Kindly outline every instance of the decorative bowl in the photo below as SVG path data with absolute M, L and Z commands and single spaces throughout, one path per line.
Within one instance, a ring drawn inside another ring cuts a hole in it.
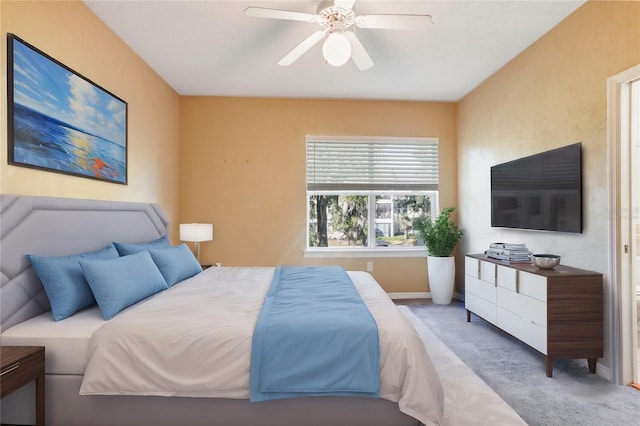
M 531 254 L 530 257 L 531 260 L 534 265 L 541 269 L 552 269 L 560 263 L 561 257 L 562 256 L 550 254 Z

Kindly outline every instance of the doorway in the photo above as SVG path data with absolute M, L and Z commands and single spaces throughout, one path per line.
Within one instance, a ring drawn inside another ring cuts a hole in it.
M 612 379 L 617 384 L 635 384 L 640 390 L 640 314 L 639 310 L 640 296 L 640 64 L 608 79 L 608 137 L 610 165 L 610 209 L 611 213 L 610 230 L 610 262 L 609 275 L 612 293 L 611 304 L 613 319 L 611 330 L 612 334 L 612 351 L 614 361 Z
M 632 324 L 631 322 L 632 335 L 636 339 L 631 345 L 633 373 L 633 385 L 640 390 L 640 310 L 638 305 L 640 300 L 640 181 L 640 78 L 629 83 L 629 139 L 629 161 L 630 175 L 629 192 L 630 203 L 631 259 L 630 277 L 629 277 L 633 300 L 631 312 Z

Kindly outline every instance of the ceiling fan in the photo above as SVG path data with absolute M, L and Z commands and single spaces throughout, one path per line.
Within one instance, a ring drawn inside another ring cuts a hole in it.
M 249 7 L 244 11 L 247 16 L 309 22 L 316 22 L 322 28 L 314 32 L 294 48 L 277 63 L 282 66 L 289 66 L 326 36 L 323 46 L 323 55 L 329 64 L 336 66 L 340 66 L 344 64 L 351 58 L 360 70 L 367 70 L 375 64 L 355 34 L 355 27 L 366 29 L 394 29 L 420 31 L 426 31 L 432 22 L 431 15 L 356 15 L 353 9 L 355 0 L 325 0 L 318 5 L 316 14 L 256 7 Z

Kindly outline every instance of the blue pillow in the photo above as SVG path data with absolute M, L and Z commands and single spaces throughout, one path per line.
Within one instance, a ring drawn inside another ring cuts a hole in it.
M 72 315 L 76 312 L 95 303 L 95 299 L 84 275 L 79 262 L 83 260 L 102 259 L 111 259 L 118 258 L 118 253 L 115 246 L 111 244 L 103 249 L 97 251 L 69 256 L 55 257 L 46 257 L 34 255 L 28 255 L 31 265 L 41 281 L 50 302 L 52 314 L 55 321 L 59 321 Z
M 141 251 L 145 251 L 153 249 L 165 248 L 170 247 L 170 243 L 167 236 L 165 235 L 157 239 L 144 243 L 130 244 L 132 243 L 123 243 L 115 242 L 113 243 L 121 256 L 129 255 L 137 253 Z
M 152 250 L 149 251 L 152 258 L 162 274 L 169 287 L 183 280 L 193 276 L 202 271 L 201 266 L 187 245 L 183 243 L 174 247 Z
M 153 261 L 148 251 L 144 251 L 110 260 L 89 260 L 79 262 L 105 320 L 109 320 L 122 310 L 149 296 L 168 288 L 162 275 Z

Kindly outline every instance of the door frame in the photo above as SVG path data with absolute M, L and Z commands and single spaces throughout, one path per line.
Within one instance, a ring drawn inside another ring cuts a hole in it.
M 624 131 L 627 118 L 622 115 L 621 104 L 625 96 L 625 85 L 640 77 L 640 64 L 639 64 L 609 78 L 607 82 L 607 135 L 609 174 L 609 251 L 608 272 L 612 293 L 610 299 L 611 324 L 608 331 L 611 336 L 612 371 L 611 378 L 615 384 L 627 384 L 633 382 L 634 360 L 635 356 L 632 347 L 637 338 L 633 333 L 635 319 L 631 317 L 635 309 L 635 289 L 628 278 L 630 271 L 631 253 L 625 253 L 623 248 L 625 244 L 631 246 L 628 230 L 629 226 L 625 222 L 625 200 L 621 192 L 628 187 L 628 183 L 623 183 L 625 168 L 622 163 L 622 154 L 626 148 L 622 146 L 625 136 Z

